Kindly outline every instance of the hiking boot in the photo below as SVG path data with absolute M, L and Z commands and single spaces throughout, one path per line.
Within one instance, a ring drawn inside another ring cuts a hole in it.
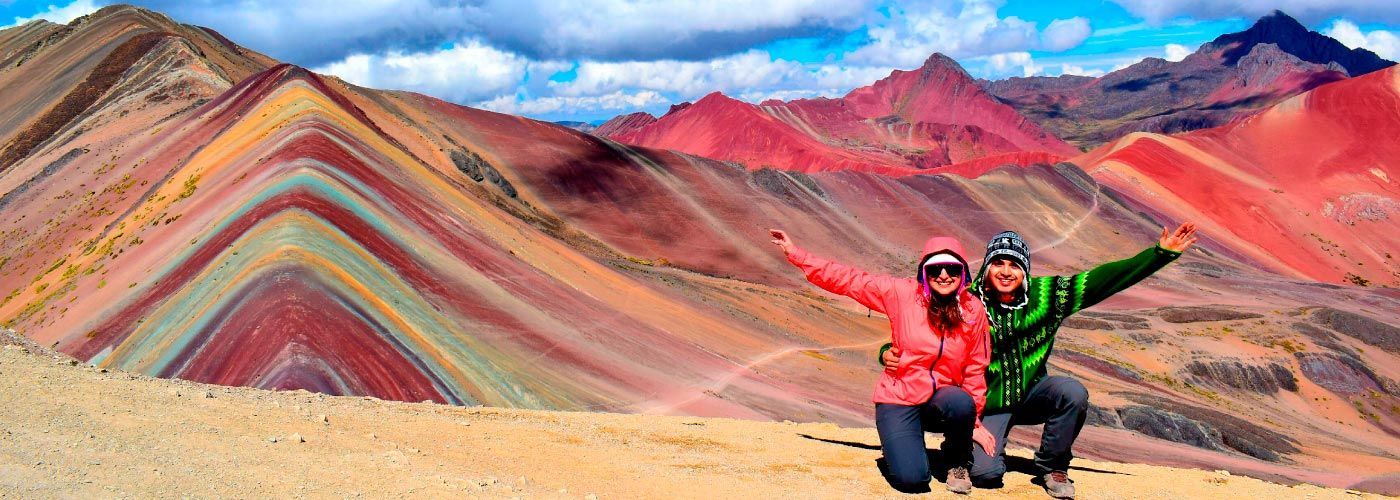
M 1062 471 L 1053 471 L 1041 477 L 1042 485 L 1049 496 L 1059 499 L 1073 499 L 1075 495 L 1075 488 L 1072 481 L 1068 478 L 1066 472 Z
M 971 492 L 972 486 L 968 469 L 965 467 L 954 467 L 949 470 L 945 484 L 948 491 L 958 494 L 967 494 Z

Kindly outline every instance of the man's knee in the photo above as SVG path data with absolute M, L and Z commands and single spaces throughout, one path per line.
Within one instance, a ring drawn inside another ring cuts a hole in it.
M 1057 398 L 1061 405 L 1067 408 L 1079 410 L 1087 409 L 1089 397 L 1089 393 L 1082 383 L 1076 379 L 1068 377 L 1059 377 L 1056 381 L 1054 388 L 1057 394 Z
M 970 471 L 971 480 L 976 485 L 980 487 L 998 486 L 1002 484 L 1003 478 L 1006 471 L 1004 462 L 1000 461 L 995 461 L 989 463 L 981 464 L 975 463 Z

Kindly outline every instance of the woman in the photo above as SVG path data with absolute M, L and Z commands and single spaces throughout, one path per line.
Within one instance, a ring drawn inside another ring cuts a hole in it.
M 986 390 L 985 373 L 989 358 L 988 320 L 982 304 L 966 290 L 971 277 L 961 244 L 952 237 L 933 237 L 925 244 L 915 280 L 873 275 L 851 267 L 819 258 L 795 246 L 783 230 L 769 230 L 775 244 L 782 248 L 790 262 L 802 270 L 810 282 L 833 293 L 845 295 L 890 318 L 892 347 L 899 350 L 898 366 L 885 369 L 874 391 L 876 424 L 892 485 L 902 491 L 925 491 L 931 476 L 923 435 L 926 430 L 945 434 L 941 450 L 949 468 L 946 484 L 948 491 L 966 494 L 972 489 L 968 471 L 971 464 L 973 439 L 986 450 L 995 450 L 995 440 L 980 424 Z

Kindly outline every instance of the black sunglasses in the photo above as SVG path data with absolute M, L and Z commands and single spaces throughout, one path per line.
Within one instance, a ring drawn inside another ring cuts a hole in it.
M 926 277 L 935 277 L 940 276 L 943 272 L 947 272 L 950 277 L 961 277 L 963 266 L 957 263 L 940 263 L 938 264 L 929 264 L 924 267 Z

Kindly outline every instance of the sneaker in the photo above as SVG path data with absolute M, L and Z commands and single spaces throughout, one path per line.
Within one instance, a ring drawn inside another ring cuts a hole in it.
M 949 470 L 945 484 L 948 491 L 958 494 L 967 494 L 971 492 L 972 486 L 968 469 L 965 467 L 954 467 Z
M 1073 499 L 1075 495 L 1075 488 L 1072 481 L 1067 476 L 1066 472 L 1062 471 L 1053 471 L 1043 476 L 1042 480 L 1042 484 L 1047 494 L 1053 498 L 1062 499 Z

